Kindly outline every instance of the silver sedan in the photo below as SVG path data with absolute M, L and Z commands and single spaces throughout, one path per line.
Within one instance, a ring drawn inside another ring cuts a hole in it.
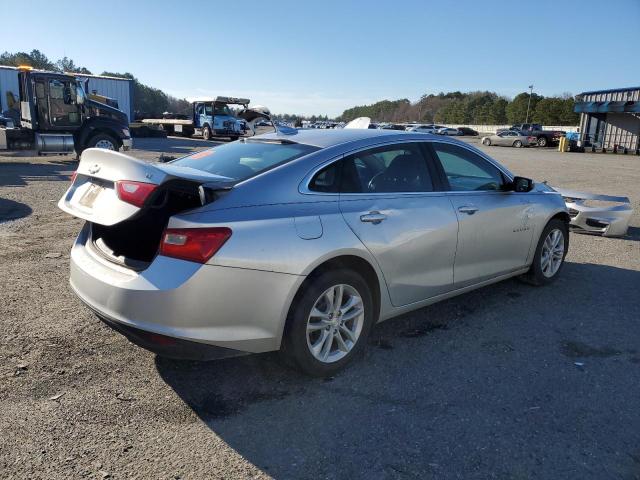
M 568 214 L 562 196 L 549 187 L 515 175 L 482 152 L 465 143 L 447 137 L 387 130 L 288 130 L 214 147 L 169 163 L 149 164 L 121 153 L 95 149 L 85 150 L 71 184 L 59 203 L 61 209 L 86 221 L 71 251 L 70 287 L 103 321 L 139 345 L 166 356 L 210 359 L 244 353 L 280 350 L 288 361 L 310 375 L 330 375 L 346 365 L 366 344 L 366 338 L 375 323 L 516 275 L 537 286 L 552 282 L 560 272 L 568 246 Z
M 489 146 L 493 145 L 498 146 L 508 146 L 518 148 L 537 144 L 537 140 L 536 137 L 526 135 L 516 131 L 510 130 L 505 131 L 492 135 L 483 137 L 481 141 L 484 145 Z

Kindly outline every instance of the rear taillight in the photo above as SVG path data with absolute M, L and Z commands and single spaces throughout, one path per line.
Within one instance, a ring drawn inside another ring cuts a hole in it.
M 224 227 L 213 227 L 211 228 L 167 228 L 163 234 L 159 254 L 165 256 L 187 260 L 199 263 L 206 263 L 224 244 L 228 240 L 232 233 L 231 229 Z
M 125 202 L 129 203 L 138 207 L 142 207 L 149 196 L 159 185 L 148 183 L 122 180 L 123 181 L 116 181 L 116 189 L 119 199 Z
M 75 182 L 77 175 L 77 171 L 74 171 L 71 176 L 70 179 L 71 184 L 73 184 Z

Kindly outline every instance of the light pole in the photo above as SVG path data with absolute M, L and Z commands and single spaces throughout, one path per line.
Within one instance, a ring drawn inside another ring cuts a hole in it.
M 526 118 L 525 123 L 528 123 L 528 119 L 530 107 L 531 100 L 533 88 L 535 86 L 531 85 L 528 87 L 530 90 L 530 95 L 528 100 L 528 104 Z

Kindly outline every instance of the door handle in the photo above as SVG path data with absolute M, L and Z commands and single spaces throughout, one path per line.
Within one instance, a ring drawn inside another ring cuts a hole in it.
M 360 220 L 363 222 L 378 224 L 380 223 L 387 218 L 387 216 L 377 211 L 373 211 L 366 214 L 364 214 L 360 216 Z
M 458 208 L 458 212 L 469 214 L 467 215 L 472 215 L 478 211 L 478 207 L 472 205 L 468 205 L 466 206 L 462 206 Z

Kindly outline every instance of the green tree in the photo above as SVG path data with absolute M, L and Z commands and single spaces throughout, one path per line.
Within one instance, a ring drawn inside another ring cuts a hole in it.
M 84 67 L 76 66 L 73 60 L 65 56 L 61 59 L 56 62 L 55 66 L 56 70 L 63 72 L 77 73 L 86 74 L 91 74 L 91 71 Z
M 513 124 L 526 122 L 527 110 L 530 95 L 528 93 L 524 92 L 519 94 L 506 106 L 507 122 Z M 534 92 L 531 96 L 531 102 L 529 112 L 529 122 L 531 122 L 533 118 L 532 114 L 535 112 L 537 103 L 544 98 Z

